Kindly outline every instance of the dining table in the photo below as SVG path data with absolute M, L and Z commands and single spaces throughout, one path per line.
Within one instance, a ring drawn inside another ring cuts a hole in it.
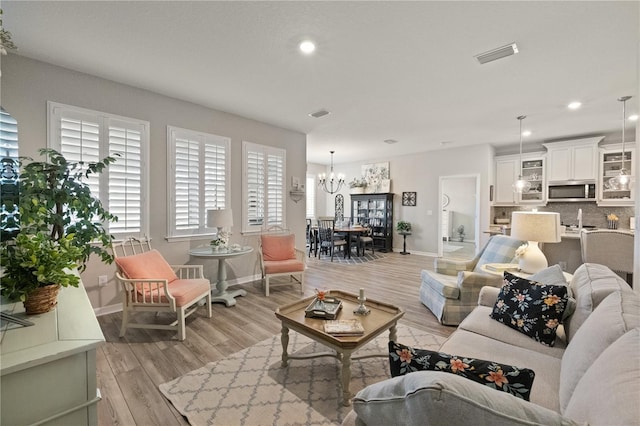
M 352 240 L 351 236 L 358 236 L 365 232 L 367 232 L 368 228 L 358 225 L 354 225 L 346 227 L 342 226 L 338 227 L 334 227 L 334 233 L 341 233 L 346 234 L 346 250 L 347 258 L 351 259 L 351 244 Z

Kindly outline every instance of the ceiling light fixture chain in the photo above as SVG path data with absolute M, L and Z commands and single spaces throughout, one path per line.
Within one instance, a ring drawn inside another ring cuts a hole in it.
M 614 190 L 620 190 L 625 191 L 629 189 L 630 177 L 627 173 L 625 166 L 625 138 L 626 116 L 626 101 L 632 98 L 632 96 L 624 96 L 617 99 L 622 103 L 622 142 L 621 165 L 620 171 L 618 175 L 613 177 L 609 181 L 609 186 Z
M 531 182 L 523 179 L 522 172 L 523 168 L 522 155 L 522 144 L 523 140 L 522 129 L 522 121 L 527 117 L 523 115 L 516 118 L 519 120 L 520 140 L 519 159 L 519 173 L 518 180 L 514 181 L 513 188 L 515 192 L 520 194 L 529 192 L 531 188 Z
M 331 162 L 330 173 L 329 177 L 324 173 L 319 174 L 318 179 L 318 186 L 322 188 L 326 193 L 333 194 L 337 192 L 341 189 L 345 182 L 345 178 L 344 174 L 340 173 L 336 176 L 334 173 L 333 156 L 335 151 L 330 151 L 331 157 Z

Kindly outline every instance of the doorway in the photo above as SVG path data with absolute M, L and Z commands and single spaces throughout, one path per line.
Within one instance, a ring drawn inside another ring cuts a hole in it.
M 470 259 L 475 256 L 479 242 L 479 218 L 480 176 L 475 175 L 463 175 L 439 176 L 439 191 L 441 203 L 439 215 L 439 224 L 438 253 L 439 257 L 459 259 Z

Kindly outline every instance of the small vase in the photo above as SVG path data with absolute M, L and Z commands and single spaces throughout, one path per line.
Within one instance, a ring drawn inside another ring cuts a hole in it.
M 609 220 L 607 221 L 608 225 L 608 229 L 617 229 L 618 227 L 618 220 Z
M 40 314 L 48 312 L 55 308 L 57 304 L 57 298 L 60 287 L 57 283 L 43 287 L 40 287 L 30 292 L 23 304 L 27 315 Z

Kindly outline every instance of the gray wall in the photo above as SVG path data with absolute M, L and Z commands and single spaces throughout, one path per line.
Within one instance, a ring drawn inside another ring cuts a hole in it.
M 37 150 L 46 146 L 46 101 L 52 101 L 143 120 L 150 121 L 150 234 L 155 248 L 159 249 L 171 264 L 204 263 L 207 277 L 215 277 L 218 262 L 204 262 L 200 259 L 191 259 L 187 252 L 190 248 L 209 243 L 206 239 L 168 243 L 165 239 L 167 227 L 167 177 L 166 173 L 167 155 L 166 126 L 171 125 L 215 134 L 231 138 L 231 204 L 234 214 L 234 226 L 231 242 L 257 246 L 257 237 L 253 235 L 242 235 L 240 231 L 242 204 L 242 140 L 286 149 L 287 197 L 286 215 L 288 227 L 296 233 L 296 246 L 305 249 L 305 200 L 295 203 L 288 197 L 292 175 L 304 178 L 306 170 L 306 135 L 220 111 L 215 110 L 100 78 L 15 55 L 10 54 L 2 59 L 2 106 L 18 120 L 20 154 L 38 158 Z M 115 266 L 103 264 L 97 259 L 92 259 L 82 278 L 93 307 L 100 312 L 107 312 L 120 302 L 119 291 L 114 280 Z M 258 258 L 255 252 L 249 255 L 232 259 L 228 263 L 228 278 L 231 284 L 253 280 L 259 272 Z M 97 276 L 107 274 L 110 280 L 107 287 L 97 287 Z
M 455 175 L 480 175 L 480 204 L 479 233 L 488 228 L 490 221 L 489 189 L 493 164 L 493 148 L 488 145 L 476 145 L 472 146 L 425 152 L 390 158 L 381 158 L 365 163 L 389 162 L 391 185 L 391 192 L 395 193 L 394 202 L 394 232 L 393 245 L 395 250 L 402 251 L 402 237 L 395 232 L 395 221 L 404 220 L 412 223 L 412 235 L 407 238 L 407 250 L 415 254 L 438 255 L 438 227 L 441 204 L 439 197 L 439 177 Z M 344 174 L 347 182 L 361 176 L 361 167 L 365 162 L 334 164 L 334 172 Z M 402 192 L 417 192 L 417 202 L 415 207 L 402 206 Z M 334 195 L 324 194 L 327 209 L 323 212 L 319 210 L 318 215 L 334 216 Z M 341 192 L 345 198 L 345 215 L 350 215 L 350 202 L 348 184 Z M 480 233 L 479 247 L 484 247 L 489 235 Z

